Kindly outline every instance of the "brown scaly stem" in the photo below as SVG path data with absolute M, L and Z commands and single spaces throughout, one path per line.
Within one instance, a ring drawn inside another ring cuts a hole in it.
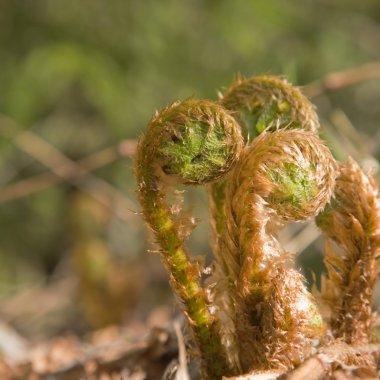
M 322 280 L 321 298 L 329 305 L 331 312 L 330 323 L 334 336 L 341 339 L 350 344 L 364 344 L 370 341 L 371 333 L 373 290 L 379 270 L 379 264 L 375 261 L 380 255 L 380 199 L 377 185 L 370 175 L 363 172 L 357 163 L 350 159 L 348 162 L 340 165 L 334 198 L 331 203 L 317 219 L 317 223 L 327 237 L 325 262 L 327 267 L 328 277 Z
M 228 172 L 238 157 L 242 146 L 240 128 L 232 116 L 219 105 L 208 101 L 191 99 L 175 103 L 158 113 L 149 124 L 147 132 L 139 142 L 136 161 L 136 174 L 138 185 L 138 195 L 146 220 L 153 230 L 157 241 L 161 248 L 161 256 L 170 277 L 171 286 L 182 301 L 187 318 L 200 352 L 203 376 L 208 379 L 218 380 L 229 371 L 220 338 L 217 316 L 210 311 L 212 305 L 200 283 L 200 265 L 191 261 L 184 245 L 184 237 L 170 207 L 166 199 L 166 185 L 173 181 L 190 184 L 199 184 L 215 180 Z

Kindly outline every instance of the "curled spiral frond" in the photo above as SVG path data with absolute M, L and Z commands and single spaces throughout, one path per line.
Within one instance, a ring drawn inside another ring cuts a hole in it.
M 176 181 L 188 184 L 203 184 L 220 178 L 229 170 L 238 157 L 242 146 L 242 140 L 239 126 L 228 112 L 219 105 L 210 101 L 189 99 L 182 102 L 177 102 L 166 108 L 156 115 L 150 123 L 146 136 L 140 144 L 139 151 L 143 151 L 146 155 L 150 155 L 149 159 L 156 168 L 164 174 L 174 177 Z M 160 175 L 165 180 L 168 176 Z M 141 144 L 145 144 L 142 150 Z
M 346 163 L 340 164 L 333 201 L 317 218 L 317 224 L 327 237 L 325 261 L 328 272 L 328 277 L 322 279 L 322 300 L 327 303 L 331 311 L 329 320 L 333 333 L 337 338 L 344 339 L 347 343 L 364 344 L 370 340 L 371 330 L 373 290 L 380 267 L 377 261 L 380 256 L 380 199 L 378 186 L 370 174 L 365 174 L 357 163 L 351 159 Z
M 243 369 L 248 369 L 254 362 L 255 366 L 273 367 L 278 362 L 286 363 L 279 353 L 288 351 L 289 365 L 295 365 L 298 361 L 290 357 L 297 357 L 310 344 L 307 339 L 321 331 L 321 325 L 312 326 L 319 319 L 317 309 L 310 295 L 306 297 L 307 292 L 301 277 L 291 270 L 292 256 L 281 247 L 276 238 L 277 231 L 284 221 L 302 221 L 313 217 L 324 208 L 333 192 L 335 165 L 331 153 L 314 131 L 280 129 L 274 132 L 264 132 L 245 148 L 236 167 L 227 180 L 226 206 L 227 216 L 227 230 L 224 245 L 224 259 L 230 269 L 229 274 L 232 283 L 236 284 L 236 289 L 232 292 L 237 294 L 235 302 L 236 308 L 236 326 Z M 276 318 L 282 313 L 276 313 L 273 300 L 279 289 L 287 289 L 282 296 L 288 291 L 292 293 L 294 307 L 287 317 Z M 288 285 L 278 286 L 279 279 L 285 273 L 292 278 Z M 283 335 L 291 350 L 283 350 L 281 345 L 285 344 L 274 337 Z M 294 336 L 288 334 L 287 324 L 293 325 Z M 302 302 L 296 301 L 300 295 L 305 295 Z M 304 318 L 297 318 L 302 312 L 306 313 Z M 314 314 L 312 318 L 306 317 Z
M 226 108 L 236 112 L 236 117 L 246 134 L 253 138 L 265 130 L 274 130 L 282 128 L 304 129 L 305 130 L 316 131 L 319 126 L 318 117 L 312 104 L 302 93 L 299 89 L 289 84 L 286 80 L 276 76 L 268 75 L 261 75 L 248 78 L 238 78 L 223 95 L 220 102 Z
M 228 372 L 218 331 L 218 322 L 216 316 L 211 312 L 210 301 L 201 286 L 199 265 L 191 261 L 184 246 L 179 226 L 166 199 L 166 186 L 173 183 L 198 184 L 216 180 L 228 172 L 239 156 L 243 143 L 239 125 L 227 110 L 218 104 L 204 100 L 189 99 L 182 102 L 177 102 L 158 113 L 150 122 L 146 134 L 141 139 L 138 146 L 136 164 L 136 174 L 138 185 L 138 195 L 146 220 L 153 230 L 160 246 L 162 259 L 169 273 L 171 285 L 183 303 L 186 315 L 200 351 L 204 372 L 208 379 L 219 379 Z
M 240 163 L 236 168 L 230 183 L 229 195 L 233 196 L 237 200 L 249 192 L 253 193 L 265 201 L 270 209 L 275 210 L 277 216 L 288 221 L 300 221 L 313 217 L 322 210 L 332 195 L 335 181 L 335 163 L 329 150 L 315 133 L 302 130 L 289 130 L 285 129 L 270 133 L 264 133 L 256 138 L 252 144 L 244 150 Z
M 231 338 L 231 326 L 235 326 L 238 339 L 229 338 L 233 347 L 238 347 L 239 359 L 230 356 L 230 361 L 247 370 L 252 367 L 275 367 L 282 363 L 288 366 L 297 365 L 300 354 L 310 348 L 307 337 L 312 337 L 321 332 L 321 319 L 312 297 L 308 294 L 302 277 L 293 270 L 289 271 L 294 258 L 280 246 L 275 237 L 280 225 L 288 221 L 299 221 L 311 218 L 321 211 L 330 198 L 334 184 L 334 162 L 329 151 L 315 133 L 320 125 L 313 105 L 300 91 L 285 80 L 276 76 L 264 75 L 244 79 L 240 78 L 221 96 L 220 104 L 234 112 L 234 116 L 241 126 L 246 140 L 251 140 L 250 145 L 244 149 L 238 165 L 226 180 L 212 184 L 209 190 L 212 229 L 214 236 L 214 250 L 218 265 L 214 280 L 219 284 L 216 288 L 216 295 L 238 319 L 230 321 L 227 335 Z M 290 279 L 282 295 L 294 306 L 289 310 L 275 294 L 281 273 L 287 273 Z M 283 321 L 276 310 L 288 310 L 290 324 Z M 280 355 L 288 351 L 288 360 Z M 228 288 L 229 298 L 222 292 Z M 318 327 L 310 321 L 320 321 Z M 300 296 L 305 302 L 297 302 Z

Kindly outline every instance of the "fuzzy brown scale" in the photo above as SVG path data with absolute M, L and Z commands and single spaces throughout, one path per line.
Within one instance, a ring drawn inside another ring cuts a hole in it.
M 335 164 L 329 150 L 314 132 L 301 130 L 284 130 L 273 132 L 264 132 L 249 146 L 245 148 L 232 174 L 227 180 L 227 218 L 228 224 L 224 245 L 227 249 L 226 255 L 237 270 L 234 274 L 236 287 L 230 292 L 235 301 L 235 325 L 239 343 L 241 366 L 247 370 L 251 368 L 274 368 L 278 363 L 290 367 L 296 365 L 310 348 L 310 339 L 321 333 L 322 324 L 316 307 L 303 282 L 303 277 L 291 268 L 293 257 L 281 247 L 276 238 L 279 227 L 284 221 L 301 221 L 311 218 L 321 211 L 329 200 L 334 188 Z M 283 288 L 283 294 L 274 297 L 288 299 L 286 293 L 291 291 L 295 297 L 286 322 L 283 317 L 276 319 L 275 304 L 282 304 L 273 299 L 281 273 L 285 273 L 293 279 L 288 287 Z M 289 192 L 294 192 L 296 188 L 299 194 L 296 198 L 289 197 Z M 312 327 L 312 320 L 319 320 L 319 324 Z M 303 295 L 302 302 L 296 301 L 299 294 Z M 273 176 L 273 171 L 281 176 Z M 281 355 L 287 351 L 286 358 Z M 283 340 L 276 339 L 283 335 Z
M 364 344 L 369 342 L 371 337 L 372 306 L 374 285 L 379 271 L 379 266 L 375 259 L 380 258 L 380 200 L 378 187 L 371 175 L 364 173 L 356 162 L 349 160 L 348 162 L 340 165 L 336 185 L 334 200 L 317 219 L 317 223 L 327 237 L 325 261 L 329 275 L 322 279 L 322 288 L 320 296 L 329 307 L 331 311 L 329 321 L 334 335 L 350 344 Z
M 305 338 L 322 336 L 324 332 L 321 318 L 314 306 L 309 293 L 304 285 L 304 281 L 303 277 L 297 270 L 290 268 L 285 268 L 280 266 L 277 270 L 276 279 L 269 291 L 269 297 L 265 303 L 263 312 L 266 316 L 263 320 L 262 333 L 264 341 L 268 342 L 266 356 L 266 361 L 273 367 L 285 370 L 301 363 L 311 354 L 313 347 Z

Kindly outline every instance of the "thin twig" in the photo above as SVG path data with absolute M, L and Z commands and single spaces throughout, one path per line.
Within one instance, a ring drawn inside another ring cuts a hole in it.
M 293 235 L 291 239 L 284 243 L 285 248 L 290 252 L 302 252 L 314 242 L 321 234 L 321 233 L 313 223 L 309 223 L 295 236 Z
M 66 180 L 62 177 L 58 176 L 51 171 L 47 171 L 38 175 L 12 183 L 0 189 L 0 204 L 31 195 L 36 192 L 43 190 L 47 188 L 61 183 Z M 130 156 L 134 155 L 137 143 L 136 140 L 125 140 L 120 143 L 89 155 L 77 161 L 77 165 L 90 172 L 105 166 L 124 156 Z M 72 178 L 77 177 L 77 172 L 71 173 Z M 59 170 L 68 170 L 63 167 Z M 71 167 L 68 168 L 69 174 Z
M 53 173 L 82 190 L 88 193 L 101 203 L 114 210 L 115 214 L 123 220 L 130 221 L 131 211 L 135 206 L 132 202 L 125 197 L 122 193 L 107 182 L 95 176 L 60 152 L 60 151 L 33 133 L 26 131 L 18 136 L 16 139 L 17 146 L 50 169 Z
M 180 323 L 176 320 L 174 323 L 174 329 L 177 339 L 178 343 L 179 357 L 179 361 L 176 374 L 175 380 L 190 380 L 190 377 L 188 371 L 187 365 L 186 350 L 184 338 L 181 329 Z
M 319 349 L 317 354 L 307 359 L 299 367 L 279 378 L 283 380 L 301 380 L 305 379 L 310 380 L 317 380 L 322 378 L 322 376 L 328 373 L 338 364 L 345 365 L 345 363 L 348 359 L 353 360 L 358 360 L 361 355 L 373 355 L 380 352 L 380 344 L 371 344 L 355 347 L 349 346 L 341 342 L 337 342 L 329 346 L 323 347 Z M 354 368 L 355 366 L 350 365 Z
M 10 132 L 7 128 L 3 128 L 2 132 L 9 137 L 13 137 L 14 144 L 21 150 L 38 161 L 51 170 L 55 175 L 77 187 L 89 194 L 101 203 L 113 210 L 116 216 L 123 220 L 130 222 L 133 214 L 132 209 L 136 206 L 129 200 L 122 193 L 107 182 L 95 176 L 84 167 L 72 160 L 66 156 L 56 148 L 32 132 L 28 131 L 23 132 L 14 136 L 14 131 Z
M 380 61 L 369 63 L 347 70 L 329 73 L 324 77 L 303 87 L 303 93 L 310 97 L 315 97 L 323 93 L 333 91 L 347 87 L 372 79 L 380 77 Z
M 287 380 L 302 380 L 306 379 L 311 380 L 316 380 L 320 379 L 323 375 L 327 374 L 330 366 L 325 364 L 318 356 L 314 356 L 309 358 L 300 366 L 288 374 L 284 375 L 282 379 Z

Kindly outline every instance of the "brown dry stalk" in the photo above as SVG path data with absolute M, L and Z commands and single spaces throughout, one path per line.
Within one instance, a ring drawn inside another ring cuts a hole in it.
M 74 180 L 86 176 L 86 173 L 92 172 L 116 161 L 124 157 L 134 155 L 137 144 L 136 140 L 122 140 L 119 144 L 101 150 L 82 158 L 77 161 L 73 161 L 74 165 L 70 163 L 64 162 L 61 168 L 52 168 L 51 171 L 47 171 L 29 178 L 23 179 L 17 182 L 10 183 L 0 188 L 0 204 L 15 200 L 28 196 L 52 186 L 60 184 L 70 179 Z M 57 176 L 55 173 L 64 171 L 69 173 L 65 178 Z M 84 172 L 78 169 L 83 168 Z
M 29 131 L 25 131 L 17 135 L 13 135 L 12 124 L 8 125 L 6 123 L 4 128 L 0 128 L 1 132 L 8 137 L 12 138 L 15 145 L 21 150 L 51 170 L 54 175 L 88 193 L 98 201 L 113 210 L 116 216 L 125 221 L 130 222 L 134 215 L 131 211 L 135 205 L 118 190 L 107 182 L 91 173 L 87 167 L 70 159 L 55 147 L 34 133 Z M 37 184 L 42 189 L 46 183 L 46 178 L 42 178 L 42 181 Z M 9 193 L 4 196 L 13 196 Z M 0 203 L 2 195 L 0 191 Z
M 336 184 L 335 199 L 317 219 L 317 223 L 327 237 L 325 263 L 327 267 L 328 276 L 323 278 L 321 294 L 322 299 L 331 309 L 330 324 L 336 338 L 343 338 L 347 343 L 364 344 L 370 340 L 372 315 L 373 290 L 379 270 L 379 263 L 375 260 L 380 257 L 380 199 L 378 191 L 378 186 L 370 174 L 365 174 L 356 162 L 351 159 L 346 163 L 341 164 Z
M 368 63 L 346 70 L 328 73 L 326 76 L 314 82 L 310 83 L 303 87 L 303 92 L 308 96 L 315 97 L 324 93 L 334 91 L 354 85 L 359 84 L 365 81 L 378 78 L 380 77 L 380 62 L 378 61 Z

